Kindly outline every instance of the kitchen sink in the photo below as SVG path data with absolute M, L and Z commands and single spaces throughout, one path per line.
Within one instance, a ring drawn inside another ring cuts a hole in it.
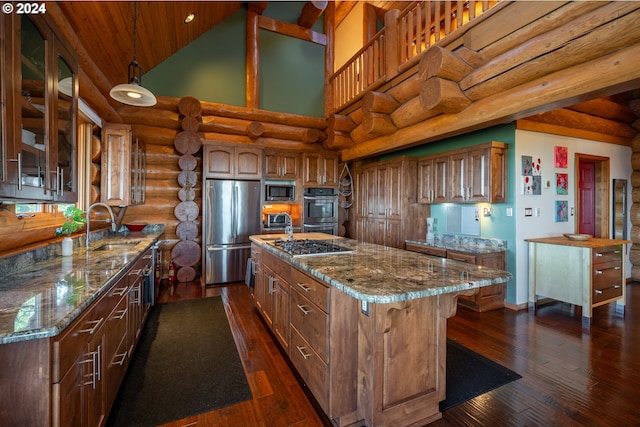
M 123 250 L 130 249 L 137 245 L 140 242 L 127 242 L 125 243 L 107 243 L 93 249 L 95 251 L 118 250 Z

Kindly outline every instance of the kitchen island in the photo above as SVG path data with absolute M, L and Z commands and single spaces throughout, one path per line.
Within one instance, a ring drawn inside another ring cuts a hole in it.
M 593 308 L 616 301 L 616 308 L 620 311 L 624 310 L 626 295 L 626 245 L 633 242 L 629 240 L 598 238 L 588 238 L 577 240 L 578 235 L 573 239 L 562 236 L 526 239 L 529 245 L 529 303 L 535 308 L 539 297 L 546 297 L 582 307 L 582 325 L 585 330 L 590 327 Z
M 505 282 L 512 277 L 508 272 L 437 257 L 332 236 L 298 234 L 294 239 L 324 239 L 347 250 L 342 253 L 301 256 L 291 255 L 274 246 L 274 239 L 281 236 L 252 236 L 252 259 L 255 264 L 254 298 L 259 311 L 322 408 L 335 425 L 341 426 L 364 422 L 369 426 L 405 425 L 423 425 L 441 418 L 439 402 L 445 399 L 446 353 L 446 319 L 455 315 L 457 296 L 474 294 L 479 288 Z

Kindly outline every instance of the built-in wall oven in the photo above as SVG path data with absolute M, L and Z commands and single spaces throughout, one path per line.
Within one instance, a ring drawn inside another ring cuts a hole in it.
M 338 230 L 338 196 L 337 189 L 333 188 L 305 188 L 303 196 L 304 203 L 303 210 L 303 228 L 305 232 L 322 232 L 336 235 Z

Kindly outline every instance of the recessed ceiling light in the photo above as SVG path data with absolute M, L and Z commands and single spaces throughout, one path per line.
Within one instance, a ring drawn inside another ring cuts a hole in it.
M 185 23 L 187 24 L 193 21 L 195 17 L 195 13 L 190 13 L 185 17 L 184 22 Z

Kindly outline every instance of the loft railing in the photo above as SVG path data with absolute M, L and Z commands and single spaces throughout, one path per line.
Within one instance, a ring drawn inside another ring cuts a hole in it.
M 333 95 L 333 99 L 343 104 L 356 99 L 362 94 L 379 86 L 385 81 L 385 31 L 383 28 L 343 66 L 330 78 L 330 85 Z M 334 103 L 334 107 L 339 106 Z
M 373 90 L 413 65 L 419 60 L 419 56 L 432 45 L 441 41 L 448 35 L 496 5 L 499 1 L 477 1 L 473 0 L 461 1 L 444 0 L 446 1 L 425 1 L 412 3 L 402 11 L 392 10 L 385 15 L 385 27 L 380 31 L 344 65 L 329 78 L 331 97 L 330 105 L 334 112 L 346 107 L 363 96 L 365 92 Z

